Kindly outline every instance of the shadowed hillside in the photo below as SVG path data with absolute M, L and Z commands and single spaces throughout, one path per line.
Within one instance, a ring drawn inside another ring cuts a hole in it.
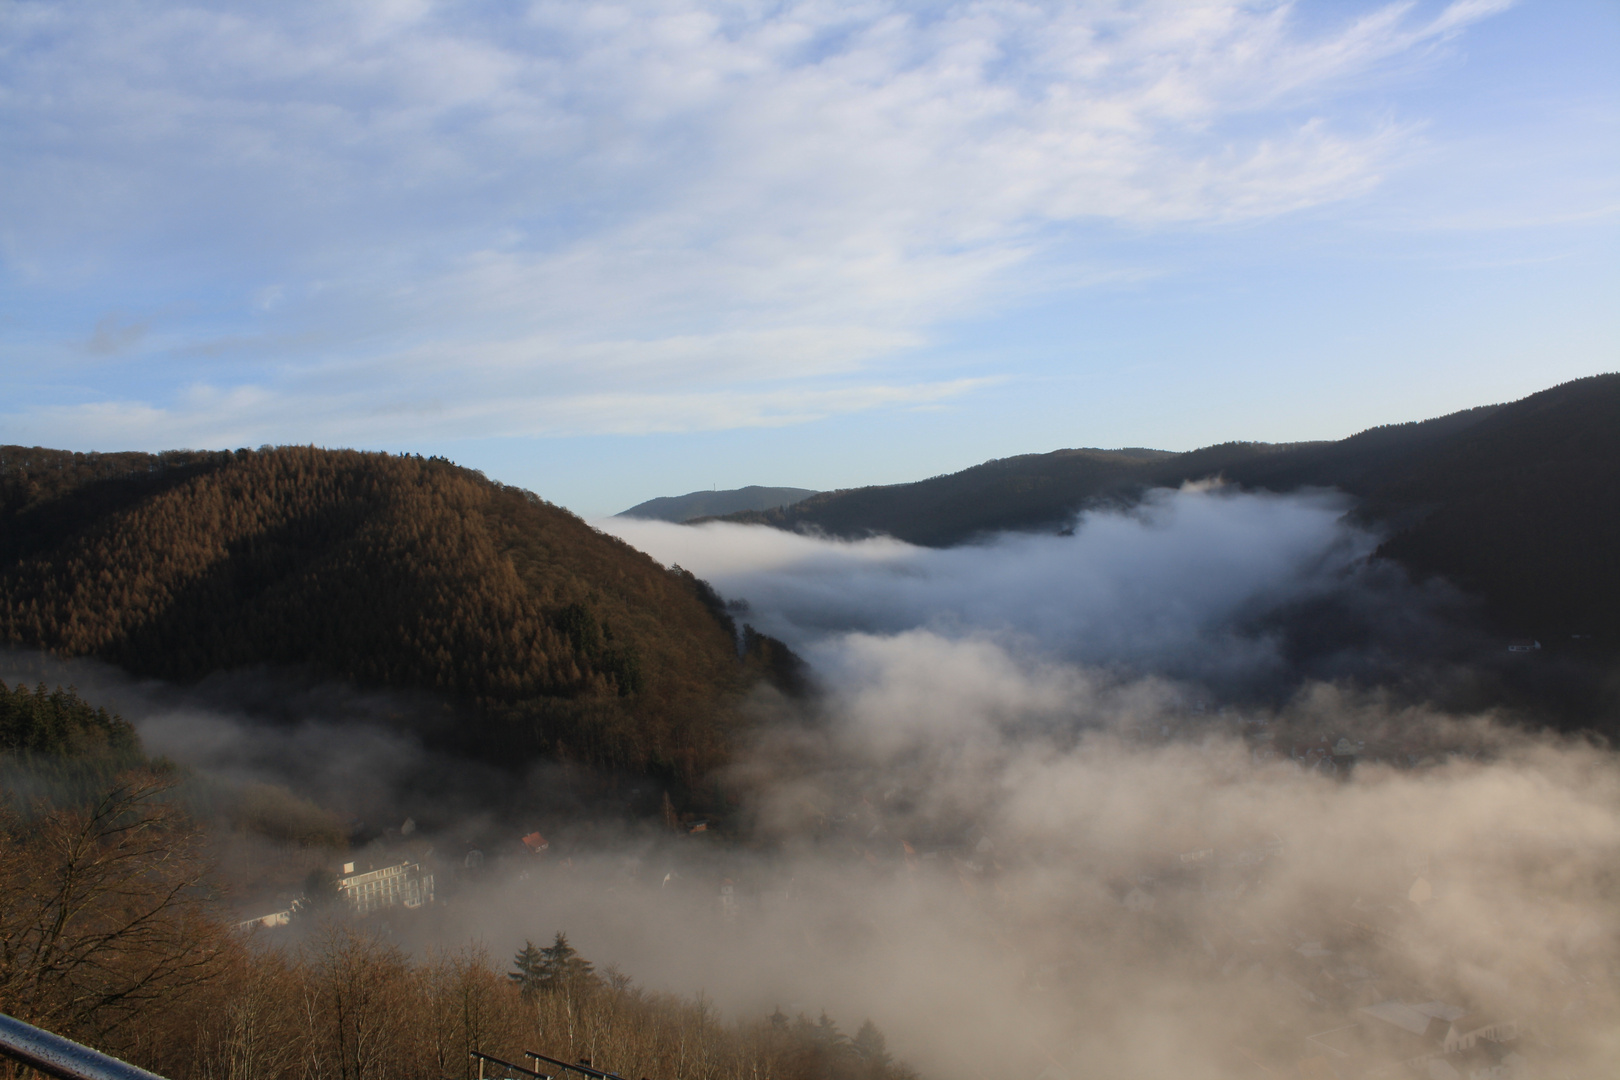
M 684 571 L 671 570 L 543 500 L 442 460 L 302 448 L 208 453 L 86 455 L 8 446 L 0 452 L 0 635 L 7 643 L 111 661 L 134 673 L 183 680 L 260 664 L 295 666 L 371 686 L 423 690 L 463 705 L 457 722 L 429 734 L 440 744 L 509 762 L 549 753 L 606 767 L 659 770 L 695 777 L 726 758 L 733 701 L 781 659 L 763 644 L 739 661 L 735 629 L 711 589 Z
M 1612 642 L 1620 631 L 1620 374 L 1574 381 L 1500 408 L 1477 422 L 1346 488 L 1366 498 L 1365 513 L 1396 528 L 1379 552 L 1419 572 L 1439 574 L 1485 598 L 1496 621 L 1506 627 L 1541 636 L 1592 635 Z
M 817 531 L 842 538 L 884 534 L 924 546 L 950 546 L 996 531 L 1061 528 L 1081 509 L 1101 501 L 1132 501 L 1150 487 L 1178 484 L 1192 475 L 1207 475 L 1282 449 L 1264 444 L 1231 443 L 1185 454 L 1143 449 L 1073 449 L 994 460 L 963 471 L 913 483 L 826 492 L 775 510 L 727 515 L 724 520 Z
M 1609 374 L 1567 383 L 1509 405 L 1481 407 L 1427 421 L 1379 427 L 1339 441 L 1283 445 L 1232 443 L 1181 453 L 1147 450 L 1066 450 L 1004 459 L 915 483 L 829 492 L 777 510 L 729 515 L 726 520 L 853 537 L 882 533 L 926 546 L 950 546 L 1003 530 L 1063 529 L 1088 507 L 1135 501 L 1145 490 L 1219 476 L 1245 487 L 1287 492 L 1305 487 L 1335 487 L 1361 498 L 1360 516 L 1390 532 L 1380 552 L 1421 574 L 1438 574 L 1485 600 L 1487 616 L 1499 630 L 1529 634 L 1614 636 L 1620 622 L 1620 442 L 1620 375 Z

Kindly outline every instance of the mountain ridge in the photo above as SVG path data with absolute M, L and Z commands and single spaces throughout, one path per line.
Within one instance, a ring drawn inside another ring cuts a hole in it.
M 1507 404 L 1481 406 L 1426 420 L 1375 427 L 1340 440 L 1284 444 L 1233 442 L 1187 451 L 1068 449 L 1001 459 L 912 483 L 823 492 L 791 506 L 712 519 L 852 538 L 883 534 L 923 546 L 946 547 L 1005 531 L 1056 531 L 1067 527 L 1084 511 L 1110 505 L 1129 506 L 1151 488 L 1219 478 L 1243 488 L 1287 492 L 1309 487 L 1335 487 L 1358 498 L 1357 519 L 1387 534 L 1377 553 L 1422 576 L 1439 575 L 1484 600 L 1488 621 L 1502 632 L 1616 635 L 1620 594 L 1620 524 L 1620 373 L 1577 379 Z
M 754 510 L 767 510 L 794 503 L 819 493 L 812 489 L 750 485 L 736 489 L 697 491 L 678 496 L 660 497 L 645 501 L 614 516 L 658 520 L 680 523 L 693 519 Z

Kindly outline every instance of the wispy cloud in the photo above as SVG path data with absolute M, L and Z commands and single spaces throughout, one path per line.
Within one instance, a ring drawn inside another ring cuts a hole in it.
M 59 283 L 157 272 L 167 291 L 218 312 L 199 339 L 312 336 L 322 342 L 294 368 L 268 364 L 251 376 L 266 410 L 301 389 L 312 366 L 344 379 L 366 371 L 381 395 L 403 382 L 466 420 L 446 434 L 637 430 L 633 416 L 664 418 L 648 431 L 769 422 L 868 406 L 904 383 L 895 366 L 939 324 L 1039 285 L 1019 272 L 1060 231 L 1102 221 L 1158 230 L 1269 217 L 1364 194 L 1415 136 L 1411 123 L 1329 120 L 1333 96 L 1391 63 L 1410 61 L 1502 4 L 1463 1 L 1426 17 L 1405 4 L 1386 5 L 1325 31 L 1301 31 L 1288 4 L 1235 2 L 1046 5 L 994 2 L 915 8 L 899 3 L 753 5 L 665 0 L 631 5 L 289 4 L 264 9 L 132 2 L 81 8 L 45 3 L 14 4 L 0 23 L 0 129 L 10 149 L 0 167 L 7 268 Z M 142 400 L 184 427 L 212 424 L 175 393 Z M 168 334 L 175 384 L 210 382 Z M 513 408 L 501 399 L 531 397 L 533 380 L 565 385 L 549 406 Z M 802 393 L 796 409 L 714 404 Z M 652 394 L 662 406 L 616 414 L 605 404 Z M 75 409 L 35 410 L 29 423 L 72 422 Z M 263 428 L 276 414 L 246 410 L 237 423 Z M 871 385 L 806 385 L 805 379 L 855 377 Z
M 115 314 L 110 314 L 97 321 L 94 332 L 85 344 L 86 350 L 93 355 L 110 356 L 125 352 L 138 345 L 146 333 L 147 325 L 144 321 L 133 321 L 121 318 Z
M 227 388 L 201 384 L 190 386 L 167 408 L 129 399 L 47 407 L 6 418 L 6 438 L 27 444 L 47 444 L 63 430 L 92 431 L 109 445 L 148 449 L 301 443 L 344 445 L 383 445 L 406 430 L 419 439 L 454 438 L 472 432 L 533 435 L 637 434 L 783 426 L 880 408 L 925 408 L 945 403 L 994 380 L 981 378 L 901 384 L 867 380 L 851 385 L 741 387 L 703 391 L 597 392 L 502 394 L 497 386 L 482 394 L 445 383 L 439 394 L 376 387 L 334 395 L 280 393 L 250 384 Z

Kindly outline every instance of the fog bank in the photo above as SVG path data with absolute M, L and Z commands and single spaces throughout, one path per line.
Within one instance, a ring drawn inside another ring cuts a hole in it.
M 1380 538 L 1347 520 L 1348 500 L 1330 491 L 1280 496 L 1201 484 L 1151 492 L 1131 510 L 1104 510 L 1080 515 L 1070 535 L 1002 534 L 981 544 L 942 549 L 919 548 L 885 537 L 844 541 L 726 523 L 683 526 L 621 518 L 597 523 L 663 561 L 688 568 L 740 603 L 739 617 L 823 663 L 842 635 L 855 631 L 884 635 L 923 628 L 946 637 L 993 637 L 1019 652 L 1217 684 L 1234 692 L 1295 682 L 1302 673 L 1323 677 L 1388 670 L 1418 657 L 1438 656 L 1467 637 L 1450 616 L 1465 603 L 1441 584 L 1415 587 L 1396 565 L 1368 561 Z
M 1190 1077 L 1290 1076 L 1321 1057 L 1347 1077 L 1386 1059 L 1384 1022 L 1362 1009 L 1403 1003 L 1518 1025 L 1512 1051 L 1555 1074 L 1598 1076 L 1620 1050 L 1620 913 L 1614 901 L 1620 842 L 1620 770 L 1606 750 L 1512 733 L 1490 716 L 1441 716 L 1318 684 L 1280 713 L 1218 719 L 1190 711 L 1174 685 L 1155 680 L 1122 681 L 1064 664 L 1021 662 L 998 645 L 915 632 L 846 638 L 837 688 L 816 715 L 768 729 L 732 779 L 748 816 L 741 844 L 702 834 L 629 837 L 600 850 L 513 863 L 511 876 L 453 910 L 456 930 L 500 943 L 564 928 L 588 956 L 614 962 L 655 986 L 705 990 L 728 1012 L 828 1011 L 852 1025 L 869 1016 L 889 1035 L 891 1047 L 932 1077 L 1012 1075 Z M 1328 771 L 1291 758 L 1285 743 L 1355 742 L 1359 761 Z M 1344 1030 L 1340 1059 L 1310 1037 Z

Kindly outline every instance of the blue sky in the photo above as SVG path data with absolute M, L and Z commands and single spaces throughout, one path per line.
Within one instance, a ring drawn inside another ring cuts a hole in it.
M 997 457 L 1070 446 L 1192 447 L 1230 439 L 1316 439 L 1519 396 L 1620 363 L 1620 6 L 1609 0 L 1432 3 L 698 3 L 372 3 L 184 4 L 104 1 L 0 6 L 0 441 L 95 450 L 306 443 L 439 453 L 592 516 L 659 495 L 753 483 L 821 488 L 915 479 Z

